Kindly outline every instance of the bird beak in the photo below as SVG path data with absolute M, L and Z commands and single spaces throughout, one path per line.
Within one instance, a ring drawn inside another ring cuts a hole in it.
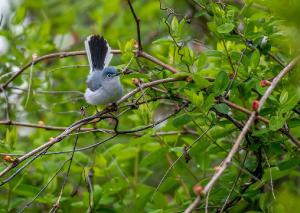
M 114 75 L 117 76 L 118 76 L 123 73 L 120 72 L 118 72 Z

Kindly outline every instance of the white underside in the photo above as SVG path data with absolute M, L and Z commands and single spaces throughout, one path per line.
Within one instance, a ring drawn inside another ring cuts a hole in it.
M 110 82 L 112 83 L 108 85 L 104 85 L 98 89 L 94 91 L 91 91 L 88 87 L 86 90 L 84 95 L 86 102 L 92 105 L 101 105 L 105 104 L 114 103 L 119 100 L 122 96 L 122 86 L 119 80 L 116 82 Z

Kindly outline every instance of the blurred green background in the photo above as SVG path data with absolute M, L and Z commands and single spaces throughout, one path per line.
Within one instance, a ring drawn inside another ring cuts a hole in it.
M 286 65 L 298 51 L 299 2 L 295 1 L 249 1 L 167 0 L 163 1 L 149 0 L 133 0 L 132 4 L 141 20 L 141 33 L 143 48 L 146 52 L 178 69 L 182 73 L 174 74 L 145 59 L 136 59 L 132 52 L 136 43 L 136 26 L 127 2 L 123 0 L 97 1 L 73 0 L 0 0 L 0 85 L 24 65 L 36 57 L 57 52 L 83 50 L 83 42 L 89 34 L 101 34 L 106 38 L 113 49 L 120 49 L 123 53 L 114 57 L 112 64 L 123 71 L 127 68 L 133 73 L 121 76 L 126 93 L 135 88 L 132 78 L 138 78 L 145 82 L 186 74 L 191 75 L 195 83 L 180 82 L 158 86 L 168 94 L 169 100 L 160 100 L 142 105 L 136 110 L 125 105 L 141 97 L 141 92 L 120 107 L 119 130 L 135 129 L 152 123 L 172 112 L 181 102 L 174 97 L 181 95 L 188 98 L 192 104 L 162 125 L 134 134 L 120 135 L 97 147 L 83 152 L 76 152 L 60 204 L 59 212 L 183 212 L 195 197 L 192 189 L 195 184 L 205 185 L 213 174 L 215 166 L 219 165 L 226 156 L 239 132 L 232 122 L 209 109 L 213 108 L 220 114 L 232 116 L 239 122 L 244 122 L 248 117 L 222 103 L 214 103 L 213 98 L 224 94 L 233 73 L 232 65 L 239 70 L 230 94 L 229 100 L 251 110 L 251 103 L 263 94 L 266 88 L 259 87 L 261 79 L 272 79 L 283 67 L 267 54 L 272 53 Z M 295 137 L 300 138 L 300 119 L 297 113 L 299 98 L 299 72 L 296 70 L 285 78 L 273 94 L 261 114 L 271 120 L 270 125 L 257 124 L 251 129 L 251 133 L 230 167 L 210 193 L 209 212 L 219 212 L 230 193 L 229 202 L 224 209 L 228 212 L 295 212 L 299 205 L 299 153 L 286 137 L 276 131 L 287 123 Z M 0 97 L 0 120 L 10 120 L 33 124 L 66 127 L 82 118 L 81 107 L 86 105 L 82 95 L 86 87 L 85 81 L 89 70 L 85 55 L 58 59 L 49 59 L 32 66 L 14 80 Z M 64 179 L 70 153 L 41 156 L 8 183 L 0 187 L 0 212 L 19 212 L 29 201 L 35 200 L 24 212 L 48 212 L 57 199 Z M 62 132 L 17 126 L 0 125 L 0 153 L 24 154 Z M 109 138 L 111 134 L 87 132 L 78 134 L 78 147 L 85 147 Z M 51 148 L 49 152 L 72 150 L 76 136 L 75 132 Z M 182 156 L 182 148 L 192 144 L 191 159 L 187 164 Z M 113 130 L 114 124 L 112 120 L 98 122 L 95 127 Z M 163 95 L 153 89 L 144 90 L 147 99 Z M 208 83 L 203 77 L 215 77 L 217 81 Z M 204 212 L 205 198 L 199 205 L 199 212 Z M 86 109 L 86 116 L 96 112 L 93 107 Z M 36 194 L 48 183 L 48 187 L 35 199 Z M 9 163 L 2 160 L 0 166 L 2 171 Z M 207 134 L 196 140 L 207 129 Z M 64 165 L 63 169 L 55 176 L 56 172 Z M 247 42 L 252 44 L 254 49 L 247 46 Z M 187 134 L 187 130 L 194 134 Z

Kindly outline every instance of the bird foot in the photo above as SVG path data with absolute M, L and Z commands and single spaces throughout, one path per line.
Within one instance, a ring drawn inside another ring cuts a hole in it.
M 118 105 L 116 103 L 112 103 L 108 105 L 108 109 L 111 111 L 118 111 Z
M 86 108 L 87 110 L 88 106 L 81 106 L 80 111 L 80 113 L 84 118 L 86 114 Z

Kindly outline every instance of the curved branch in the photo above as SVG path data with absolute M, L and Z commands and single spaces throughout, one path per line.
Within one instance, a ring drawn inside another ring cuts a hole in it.
M 0 172 L 0 178 L 22 162 L 29 158 L 30 157 L 48 148 L 61 141 L 75 130 L 76 130 L 82 126 L 96 119 L 100 119 L 101 117 L 102 116 L 113 111 L 114 110 L 110 108 L 112 107 L 107 107 L 102 111 L 92 116 L 87 117 L 76 122 L 71 125 L 63 132 L 56 137 L 52 139 L 38 147 L 20 157 L 15 160 L 15 162 L 10 165 Z M 137 93 L 142 89 L 154 86 L 160 84 L 173 82 L 178 81 L 185 81 L 185 80 L 187 76 L 179 76 L 181 77 L 173 78 L 161 79 L 140 85 L 140 87 L 130 92 L 122 97 L 117 103 L 118 104 L 119 104 L 125 101 Z

